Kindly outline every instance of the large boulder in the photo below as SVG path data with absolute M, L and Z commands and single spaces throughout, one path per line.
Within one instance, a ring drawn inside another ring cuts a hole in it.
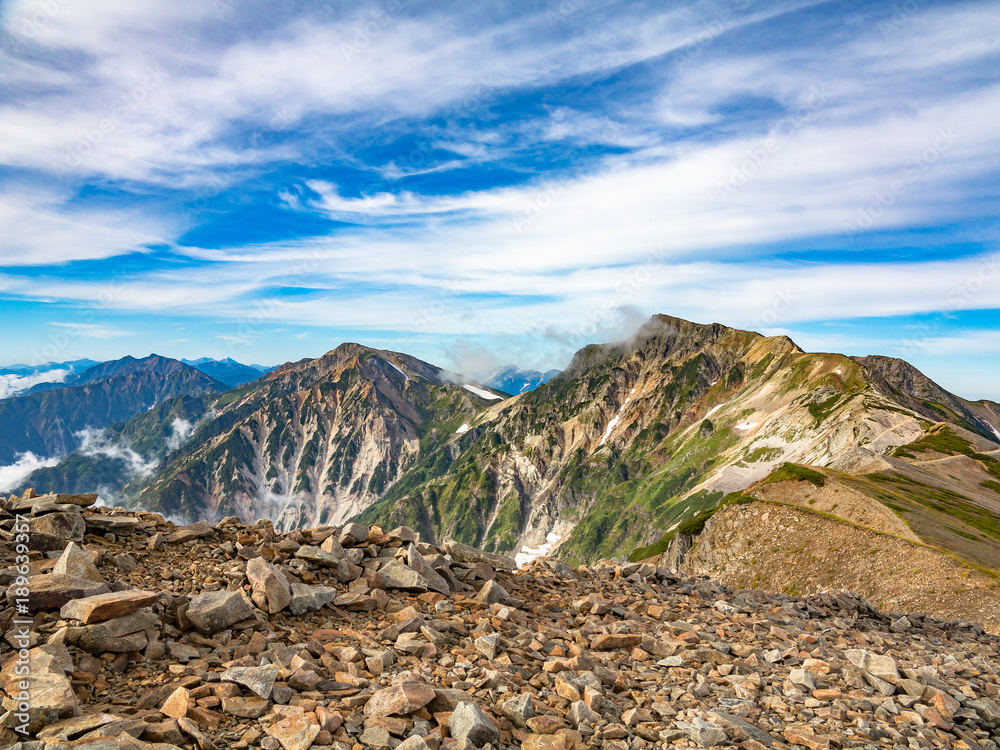
M 506 556 L 490 553 L 450 540 L 444 543 L 445 550 L 457 562 L 474 564 L 478 562 L 483 562 L 497 570 L 512 571 L 517 570 L 517 565 L 514 559 Z
M 277 664 L 258 667 L 233 667 L 221 673 L 221 680 L 241 685 L 252 691 L 261 698 L 269 699 L 275 680 L 280 670 Z
M 475 703 L 464 702 L 459 704 L 450 716 L 448 724 L 450 735 L 461 743 L 467 740 L 476 747 L 482 747 L 488 743 L 495 743 L 499 741 L 500 735 L 499 729 L 487 715 Z
M 277 570 L 262 557 L 252 558 L 247 564 L 246 574 L 252 588 L 251 598 L 259 608 L 271 614 L 279 612 L 291 603 L 292 596 L 288 580 Z
M 43 574 L 29 577 L 27 585 L 23 587 L 15 583 L 8 588 L 6 594 L 8 602 L 12 604 L 18 599 L 27 599 L 27 608 L 31 611 L 58 609 L 71 600 L 110 592 L 108 586 L 102 582 L 66 575 Z
M 99 622 L 125 616 L 154 603 L 159 599 L 159 594 L 138 590 L 128 590 L 126 591 L 103 594 L 73 600 L 64 605 L 60 611 L 60 616 L 64 619 L 75 619 L 87 624 Z
M 15 714 L 27 713 L 28 731 L 35 732 L 62 719 L 73 717 L 80 713 L 78 700 L 67 675 L 74 671 L 73 659 L 63 644 L 48 644 L 28 650 L 26 665 L 16 653 L 7 660 L 0 671 L 0 679 L 7 697 L 3 701 L 3 708 L 10 711 L 5 722 L 8 727 L 22 724 L 22 719 Z M 22 704 L 27 704 L 27 712 L 20 711 Z M 20 673 L 27 668 L 27 674 Z
M 317 611 L 337 598 L 338 594 L 337 590 L 331 587 L 321 586 L 313 586 L 293 581 L 290 586 L 291 592 L 291 598 L 289 609 L 293 615 L 298 616 L 310 611 Z
M 204 592 L 190 601 L 186 616 L 201 633 L 210 635 L 223 630 L 236 623 L 253 617 L 254 608 L 240 591 L 221 591 Z
M 432 567 L 416 548 L 412 542 L 409 546 L 407 556 L 407 563 L 409 567 L 421 575 L 426 580 L 428 589 L 448 596 L 451 592 L 448 582 Z
M 144 650 L 149 642 L 147 632 L 159 628 L 161 623 L 158 617 L 149 610 L 140 610 L 127 615 L 102 622 L 66 629 L 66 641 L 84 651 L 97 654 L 106 652 L 119 653 L 127 653 Z
M 365 706 L 364 712 L 367 717 L 405 716 L 419 710 L 435 699 L 435 691 L 431 686 L 421 683 L 408 682 L 380 690 L 373 694 Z
M 78 512 L 63 512 L 49 513 L 32 519 L 30 523 L 32 532 L 49 535 L 59 539 L 77 542 L 82 542 L 86 531 L 86 523 L 82 515 Z

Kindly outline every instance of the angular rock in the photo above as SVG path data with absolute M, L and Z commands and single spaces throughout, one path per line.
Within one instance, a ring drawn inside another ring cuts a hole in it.
M 533 703 L 530 694 L 522 693 L 522 694 L 503 703 L 501 711 L 504 716 L 516 726 L 523 729 L 527 727 L 526 721 L 534 717 Z
M 435 690 L 428 685 L 421 683 L 404 683 L 399 685 L 383 689 L 373 694 L 365 706 L 364 711 L 365 715 L 370 717 L 403 716 L 410 714 L 422 708 L 435 699 Z
M 83 517 L 85 521 L 88 533 L 100 534 L 111 533 L 121 536 L 132 534 L 139 525 L 138 519 L 125 516 L 118 516 L 90 513 L 85 513 Z
M 319 725 L 310 722 L 303 716 L 290 716 L 265 728 L 265 732 L 277 740 L 285 750 L 307 750 L 313 743 L 320 731 Z
M 408 591 L 421 592 L 427 591 L 430 583 L 421 574 L 409 567 L 400 563 L 394 562 L 379 569 L 379 573 L 387 589 L 399 589 Z
M 159 618 L 148 610 L 140 610 L 131 614 L 110 620 L 85 626 L 68 628 L 66 632 L 66 641 L 90 653 L 112 652 L 117 653 L 127 653 L 144 649 L 148 643 L 146 631 L 160 626 Z
M 59 539 L 82 543 L 86 530 L 86 523 L 80 512 L 58 512 L 39 516 L 31 520 L 30 524 L 33 533 L 45 534 Z
M 286 578 L 262 557 L 251 559 L 247 564 L 246 575 L 252 586 L 252 597 L 257 606 L 270 614 L 275 614 L 289 605 L 292 599 L 290 587 Z
M 444 545 L 445 550 L 456 562 L 465 563 L 472 563 L 483 562 L 497 570 L 512 572 L 518 568 L 514 559 L 506 556 L 485 552 L 454 541 L 446 541 Z
M 342 531 L 339 541 L 343 547 L 353 547 L 361 543 L 367 543 L 369 536 L 369 530 L 366 526 L 356 523 L 348 523 Z
M 100 583 L 104 582 L 100 573 L 87 553 L 75 542 L 70 542 L 65 549 L 50 572 L 54 575 L 66 575 Z
M 190 621 L 200 632 L 210 635 L 225 629 L 235 623 L 251 618 L 254 612 L 253 608 L 239 591 L 214 591 L 200 594 L 190 601 L 186 616 Z
M 252 696 L 248 697 L 242 696 L 222 697 L 222 709 L 224 713 L 242 718 L 255 719 L 259 718 L 267 712 L 271 705 L 269 701 L 263 698 Z
M 408 549 L 407 562 L 408 566 L 419 574 L 426 582 L 429 589 L 445 595 L 449 595 L 451 590 L 447 581 L 435 571 L 422 555 L 417 550 L 414 544 L 410 544 Z
M 477 594 L 475 600 L 484 604 L 505 603 L 509 598 L 509 594 L 501 585 L 493 580 L 487 582 Z
M 109 592 L 106 583 L 65 575 L 46 574 L 29 577 L 27 587 L 27 607 L 31 611 L 58 609 L 71 600 Z M 8 602 L 13 604 L 15 599 L 22 598 L 19 593 L 24 589 L 16 583 L 8 588 L 6 594 Z
M 160 712 L 169 717 L 176 719 L 183 718 L 187 716 L 188 711 L 194 704 L 188 689 L 181 687 L 175 690 L 164 702 L 160 708 Z
M 97 595 L 71 601 L 64 605 L 60 610 L 60 616 L 64 619 L 75 619 L 87 624 L 100 622 L 114 618 L 123 617 L 140 609 L 154 604 L 159 598 L 159 594 L 136 590 L 123 591 Z
M 180 528 L 164 537 L 163 541 L 172 544 L 182 543 L 201 538 L 207 538 L 213 536 L 215 532 L 214 528 L 206 521 L 199 521 L 194 523 Z
M 335 600 L 338 594 L 337 590 L 331 587 L 310 585 L 294 582 L 290 586 L 291 598 L 289 608 L 292 615 L 299 616 L 311 611 L 318 611 L 331 602 Z
M 261 698 L 266 700 L 270 697 L 277 676 L 280 670 L 278 664 L 258 667 L 233 667 L 223 672 L 219 678 L 223 681 L 241 685 L 252 691 Z
M 499 741 L 500 735 L 499 730 L 492 720 L 476 704 L 469 702 L 463 702 L 458 705 L 449 718 L 448 724 L 450 735 L 460 742 L 468 741 L 476 747 L 482 747 L 488 743 L 495 743 Z

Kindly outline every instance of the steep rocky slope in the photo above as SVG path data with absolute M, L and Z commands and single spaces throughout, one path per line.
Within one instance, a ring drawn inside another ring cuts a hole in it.
M 373 503 L 414 464 L 421 451 L 452 436 L 490 401 L 502 398 L 483 387 L 457 382 L 456 377 L 408 355 L 374 350 L 348 343 L 320 358 L 287 365 L 268 373 L 264 378 L 229 392 L 215 402 L 213 419 L 205 422 L 169 465 L 138 492 L 138 506 L 195 519 L 238 515 L 244 519 L 269 518 L 282 529 L 343 521 Z
M 6 501 L 0 511 L 0 556 L 8 567 L 15 562 L 15 511 L 26 517 L 35 549 L 26 584 L 11 566 L 1 570 L 11 605 L 22 603 L 30 618 L 9 606 L 0 613 L 0 686 L 4 693 L 0 744 L 25 750 L 224 748 L 370 750 L 583 750 L 643 750 L 654 747 L 810 748 L 941 748 L 997 750 L 1000 732 L 1000 638 L 967 621 L 881 611 L 856 595 L 836 591 L 802 597 L 740 590 L 647 564 L 599 563 L 577 569 L 545 559 L 515 573 L 512 560 L 453 543 L 427 544 L 406 527 L 389 530 L 353 524 L 277 533 L 268 521 L 247 526 L 234 519 L 179 528 L 155 514 L 89 507 L 95 496 L 31 496 Z
M 283 529 L 362 517 L 366 523 L 413 526 L 431 540 L 447 537 L 526 558 L 549 552 L 576 563 L 664 545 L 680 525 L 793 463 L 832 470 L 921 539 L 986 567 L 1000 568 L 994 534 L 1000 517 L 1000 464 L 993 460 L 997 405 L 954 397 L 899 359 L 806 353 L 787 339 L 657 315 L 628 341 L 582 348 L 567 369 L 545 385 L 512 398 L 405 355 L 346 344 L 321 358 L 288 364 L 213 401 L 187 441 L 168 454 L 146 452 L 133 445 L 142 434 L 161 435 L 170 428 L 169 412 L 112 430 L 157 473 L 135 472 L 120 494 L 141 507 L 180 518 L 216 520 L 232 513 L 248 521 L 267 517 Z M 80 481 L 102 476 L 74 467 Z M 71 489 L 70 485 L 46 480 L 45 488 Z
M 787 338 L 770 338 L 717 325 L 706 326 L 658 315 L 633 338 L 618 344 L 581 349 L 565 372 L 535 391 L 491 407 L 472 424 L 470 432 L 437 451 L 457 454 L 448 473 L 415 483 L 405 476 L 363 518 L 372 522 L 411 524 L 428 534 L 452 534 L 464 541 L 500 550 L 521 550 L 525 558 L 536 552 L 556 550 L 565 558 L 578 561 L 628 553 L 653 542 L 699 512 L 718 505 L 726 495 L 746 489 L 788 462 L 830 467 L 857 476 L 891 468 L 885 455 L 926 435 L 935 423 L 892 396 L 910 386 L 905 380 L 841 355 L 804 353 Z M 952 409 L 957 400 L 942 390 L 914 391 L 926 412 L 936 396 L 951 399 L 938 410 Z M 984 424 L 996 427 L 987 415 L 983 406 Z M 424 466 L 436 459 L 428 454 Z

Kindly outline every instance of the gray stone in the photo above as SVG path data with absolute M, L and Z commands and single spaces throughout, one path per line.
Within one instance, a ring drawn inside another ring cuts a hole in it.
M 395 561 L 379 569 L 379 573 L 384 583 L 387 588 L 419 592 L 424 592 L 428 590 L 429 584 L 426 578 L 410 567 Z
M 473 642 L 476 649 L 490 660 L 492 660 L 496 657 L 497 651 L 500 641 L 500 633 L 495 633 L 478 638 Z
M 205 634 L 213 634 L 225 629 L 233 624 L 253 617 L 254 610 L 240 591 L 215 591 L 203 593 L 191 600 L 186 615 L 192 624 L 201 632 Z
M 369 527 L 356 523 L 348 523 L 343 529 L 339 540 L 342 546 L 347 547 L 353 547 L 359 544 L 367 543 L 369 535 Z
M 262 557 L 258 557 L 250 560 L 247 564 L 246 575 L 252 586 L 252 599 L 259 608 L 271 614 L 279 612 L 290 604 L 292 599 L 290 587 L 286 578 Z
M 55 537 L 59 539 L 77 542 L 82 542 L 86 529 L 86 523 L 79 512 L 58 512 L 39 516 L 31 520 L 30 524 L 32 532 L 44 534 Z
M 533 705 L 531 695 L 527 693 L 523 693 L 514 698 L 507 701 L 502 705 L 502 714 L 516 726 L 522 729 L 526 728 L 526 721 L 534 716 Z
M 426 581 L 429 589 L 448 596 L 451 592 L 449 584 L 426 560 L 419 552 L 413 544 L 410 544 L 408 551 L 407 562 L 408 566 L 422 576 Z
M 76 716 L 79 712 L 79 702 L 67 675 L 73 671 L 73 660 L 66 648 L 60 644 L 48 644 L 28 650 L 28 675 L 19 675 L 14 672 L 18 667 L 18 658 L 9 658 L 0 671 L 0 680 L 7 696 L 3 702 L 3 709 L 8 710 L 16 708 L 21 701 L 29 703 L 27 724 L 29 731 L 35 732 L 60 720 Z M 7 718 L 14 720 L 13 712 Z M 26 694 L 26 698 L 18 697 Z M 22 693 L 24 687 L 28 688 Z
M 299 616 L 310 611 L 317 611 L 328 604 L 334 601 L 338 594 L 335 588 L 323 586 L 313 586 L 293 581 L 290 586 L 291 598 L 289 608 L 292 615 Z
M 512 572 L 518 568 L 514 559 L 506 556 L 485 552 L 454 541 L 449 540 L 444 543 L 445 550 L 456 562 L 465 563 L 472 563 L 483 562 L 497 570 L 502 570 Z
M 103 583 L 103 578 L 88 554 L 75 542 L 70 542 L 67 546 L 51 571 L 52 575 L 67 575 L 96 582 Z
M 492 580 L 487 582 L 477 594 L 475 600 L 487 605 L 506 602 L 509 598 L 509 594 L 500 584 Z
M 263 699 L 268 699 L 271 695 L 275 680 L 280 669 L 279 665 L 273 664 L 268 666 L 254 667 L 236 667 L 228 669 L 221 674 L 221 680 L 241 685 L 247 688 Z
M 476 704 L 468 702 L 461 702 L 455 709 L 450 716 L 448 724 L 450 735 L 460 742 L 468 741 L 476 747 L 482 747 L 488 743 L 495 743 L 499 741 L 500 735 L 499 729 L 487 715 Z
M 706 748 L 728 743 L 728 736 L 724 730 L 709 723 L 697 716 L 693 722 L 694 725 L 689 733 L 689 738 L 700 747 Z

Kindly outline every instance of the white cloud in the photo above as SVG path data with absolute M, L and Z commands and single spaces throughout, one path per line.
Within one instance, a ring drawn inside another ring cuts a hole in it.
M 108 339 L 136 335 L 130 332 L 121 330 L 98 324 L 71 323 L 61 322 L 52 322 L 51 325 L 65 329 L 72 335 L 77 335 L 84 338 L 103 339 Z
M 152 474 L 157 464 L 156 459 L 146 460 L 131 448 L 127 446 L 108 439 L 104 431 L 95 429 L 86 429 L 76 433 L 76 437 L 82 442 L 78 450 L 85 456 L 97 456 L 124 461 L 128 472 L 133 475 L 148 476 Z
M 31 452 L 25 452 L 17 455 L 14 463 L 9 465 L 0 467 L 0 491 L 9 491 L 18 486 L 33 472 L 37 469 L 56 465 L 59 461 L 59 457 L 45 458 L 40 458 Z
M 54 369 L 46 371 L 24 375 L 8 374 L 0 375 L 0 399 L 8 398 L 42 383 L 48 383 L 63 382 L 72 371 L 68 369 Z
M 193 434 L 195 426 L 188 420 L 176 416 L 171 423 L 171 435 L 168 436 L 166 442 L 167 449 L 171 451 L 176 450 Z

